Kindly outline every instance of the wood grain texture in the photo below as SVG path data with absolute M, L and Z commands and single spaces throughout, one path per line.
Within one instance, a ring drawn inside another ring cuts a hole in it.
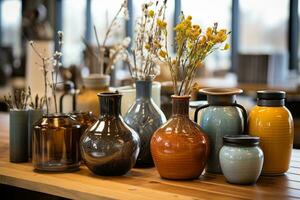
M 188 199 L 192 200 L 203 199 L 300 199 L 300 150 L 293 150 L 293 153 L 289 171 L 283 176 L 272 177 L 264 176 L 259 179 L 256 185 L 240 186 L 227 183 L 223 175 L 209 174 L 205 174 L 196 180 L 190 181 L 173 181 L 160 178 L 155 168 L 141 169 L 133 169 L 124 176 L 118 177 L 105 177 L 92 174 L 85 166 L 81 166 L 80 170 L 72 173 L 40 173 L 34 172 L 31 163 L 16 164 L 8 162 L 8 114 L 0 114 L 0 183 L 49 194 L 75 199 L 176 199 Z

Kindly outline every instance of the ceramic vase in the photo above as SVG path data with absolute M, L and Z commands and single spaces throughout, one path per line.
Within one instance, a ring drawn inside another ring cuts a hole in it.
M 28 160 L 28 111 L 26 110 L 10 110 L 9 115 L 9 142 L 10 158 L 10 162 L 18 163 L 23 162 L 27 162 Z
M 87 129 L 81 138 L 81 150 L 83 159 L 88 168 L 94 173 L 100 175 L 122 175 L 128 172 L 135 164 L 139 151 L 140 140 L 138 134 L 125 123 L 120 113 L 121 101 L 121 95 L 118 93 L 106 93 L 98 94 L 100 105 L 100 115 L 97 121 Z
M 200 89 L 200 92 L 207 95 L 208 104 L 201 106 L 196 109 L 194 117 L 194 121 L 197 122 L 198 120 L 198 115 L 199 111 L 201 112 L 200 123 L 201 128 L 206 132 L 210 140 L 210 155 L 207 162 L 207 166 L 206 171 L 213 173 L 222 173 L 219 160 L 219 152 L 223 144 L 223 136 L 228 135 L 238 135 L 243 134 L 247 120 L 247 114 L 245 109 L 240 105 L 236 103 L 236 95 L 242 93 L 242 90 L 238 89 L 214 88 L 207 88 L 205 89 Z
M 151 95 L 152 87 L 152 81 L 145 81 L 139 80 L 134 83 L 136 83 L 136 100 L 132 106 L 129 109 L 124 118 L 125 122 L 132 128 L 137 132 L 140 138 L 140 151 L 136 163 L 135 167 L 150 167 L 154 166 L 154 165 L 150 150 L 150 144 L 151 138 L 153 134 L 162 124 L 166 122 L 166 118 L 164 114 L 154 102 Z
M 51 171 L 55 172 L 66 171 L 71 171 L 78 170 L 80 165 L 79 148 L 80 132 L 81 128 L 79 123 L 67 115 L 63 114 L 50 114 L 44 116 L 34 124 L 34 128 L 32 146 L 33 144 L 32 161 L 33 165 L 36 170 L 41 171 Z
M 189 119 L 189 96 L 172 96 L 172 115 L 170 119 L 155 132 L 151 140 L 151 151 L 155 165 L 161 177 L 168 179 L 195 179 L 199 177 L 203 171 L 209 154 L 209 142 L 207 137 L 199 125 L 198 125 Z
M 294 129 L 294 125 L 292 116 L 288 109 L 284 106 L 286 96 L 285 92 L 281 91 L 257 91 L 257 105 L 250 111 L 248 121 L 248 130 L 250 135 L 256 136 L 260 136 L 260 146 L 264 153 L 265 158 L 263 167 L 262 174 L 267 175 L 279 175 L 285 173 L 289 169 L 289 165 L 291 157 L 293 147 Z

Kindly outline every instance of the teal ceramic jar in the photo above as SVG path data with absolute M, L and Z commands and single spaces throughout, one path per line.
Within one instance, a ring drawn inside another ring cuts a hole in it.
M 208 104 L 198 107 L 195 111 L 194 116 L 194 120 L 196 123 L 199 122 L 201 127 L 206 134 L 209 138 L 210 142 L 210 155 L 207 162 L 207 166 L 206 171 L 213 173 L 221 173 L 221 170 L 219 160 L 219 151 L 223 144 L 222 140 L 224 135 L 239 135 L 244 132 L 245 126 L 247 119 L 247 114 L 244 108 L 240 105 L 236 103 L 236 95 L 244 92 L 240 89 L 218 88 L 208 88 L 204 89 L 201 89 L 200 92 L 207 95 L 207 100 Z M 198 116 L 200 110 L 200 119 L 198 122 Z
M 259 143 L 259 137 L 254 137 L 247 135 L 237 135 L 235 136 L 227 136 L 223 137 L 223 141 L 224 145 L 221 149 L 219 155 L 220 162 L 222 171 L 227 181 L 234 184 L 252 184 L 256 182 L 260 175 L 262 170 L 263 162 L 264 158 L 262 150 L 258 147 Z

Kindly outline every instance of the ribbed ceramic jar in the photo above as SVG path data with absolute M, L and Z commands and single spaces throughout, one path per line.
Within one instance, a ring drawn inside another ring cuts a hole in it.
M 164 114 L 154 102 L 151 95 L 152 87 L 152 81 L 147 81 L 139 80 L 135 82 L 136 86 L 136 100 L 125 115 L 124 119 L 127 124 L 137 132 L 140 138 L 140 150 L 135 167 L 150 167 L 154 166 L 154 165 L 150 150 L 150 142 L 153 134 L 162 124 L 166 122 L 166 118 Z
M 209 142 L 206 135 L 198 125 L 189 119 L 189 96 L 172 96 L 172 115 L 170 119 L 155 132 L 151 140 L 151 151 L 155 165 L 161 177 L 168 179 L 195 179 L 199 177 L 203 171 L 206 164 L 209 151 Z
M 252 137 L 248 135 L 237 135 L 233 136 L 223 136 L 223 144 L 224 144 L 219 153 L 220 163 L 222 171 L 227 181 L 234 184 L 251 184 L 255 183 L 260 176 L 263 164 L 263 154 L 262 150 L 258 147 L 259 143 L 259 137 Z
M 32 161 L 33 165 L 36 170 L 45 171 L 69 171 L 78 170 L 80 165 L 80 158 L 79 156 L 80 152 L 79 148 L 80 132 L 81 128 L 79 123 L 67 115 L 63 114 L 52 114 L 50 115 L 45 115 L 39 120 L 34 124 L 34 128 L 32 146 L 33 144 Z
M 238 89 L 214 88 L 207 88 L 199 90 L 200 92 L 207 95 L 208 104 L 198 107 L 195 112 L 195 117 L 194 121 L 197 122 L 198 120 L 198 112 L 201 111 L 200 124 L 201 128 L 206 132 L 210 140 L 210 155 L 207 162 L 207 166 L 206 171 L 213 173 L 221 173 L 221 169 L 219 161 L 219 152 L 222 146 L 223 142 L 223 136 L 228 135 L 238 135 L 243 133 L 245 124 L 247 119 L 247 115 L 245 109 L 240 105 L 236 103 L 236 95 L 242 93 L 242 90 Z
M 251 135 L 260 137 L 260 146 L 264 153 L 265 159 L 262 173 L 266 175 L 277 175 L 285 173 L 288 170 L 293 146 L 294 128 L 293 119 L 291 114 L 285 106 L 285 100 L 286 96 L 285 92 L 281 91 L 257 91 L 257 105 L 251 111 L 249 115 L 248 123 L 249 133 Z
M 128 172 L 135 164 L 139 151 L 139 147 L 140 141 L 137 133 L 125 123 L 120 113 L 121 101 L 121 95 L 118 93 L 106 93 L 98 94 L 100 105 L 100 115 L 97 121 L 85 131 L 81 138 L 81 149 L 83 160 L 89 169 L 96 174 L 109 176 L 112 175 L 122 175 Z

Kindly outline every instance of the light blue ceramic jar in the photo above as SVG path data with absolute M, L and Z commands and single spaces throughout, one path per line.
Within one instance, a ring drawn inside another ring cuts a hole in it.
M 219 157 L 222 171 L 227 181 L 234 184 L 252 184 L 256 182 L 260 175 L 262 169 L 264 156 L 262 150 L 258 147 L 259 141 L 259 137 L 252 137 L 248 135 L 239 135 L 237 136 L 225 136 L 223 139 L 224 145 L 221 149 L 219 153 Z
M 207 162 L 207 166 L 206 171 L 213 173 L 221 173 L 221 170 L 219 160 L 219 151 L 223 144 L 222 140 L 224 135 L 239 135 L 244 132 L 244 128 L 247 118 L 247 114 L 244 108 L 240 105 L 236 103 L 236 95 L 242 93 L 241 89 L 212 88 L 211 88 L 207 88 L 205 89 L 201 89 L 200 92 L 207 95 L 208 104 L 200 107 L 195 110 L 194 120 L 197 124 L 198 120 L 198 114 L 200 110 L 200 126 L 208 136 L 210 141 L 210 154 Z

